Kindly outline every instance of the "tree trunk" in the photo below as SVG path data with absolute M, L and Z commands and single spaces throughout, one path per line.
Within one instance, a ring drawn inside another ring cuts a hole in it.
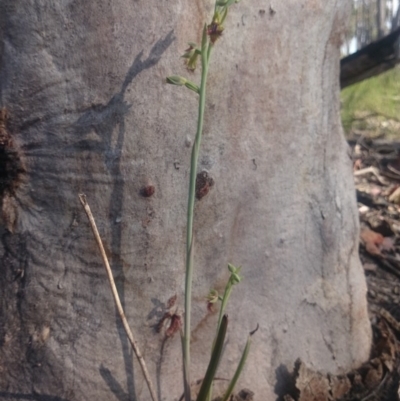
M 166 340 L 153 329 L 164 314 L 168 299 L 176 293 L 182 306 L 185 251 L 185 227 L 190 149 L 196 126 L 197 100 L 194 92 L 164 84 L 166 75 L 182 74 L 197 82 L 200 73 L 188 74 L 179 58 L 191 40 L 199 42 L 203 23 L 211 18 L 213 2 L 173 0 L 56 1 L 40 0 L 1 0 L 0 11 L 0 105 L 3 109 L 0 127 L 2 221 L 0 251 L 1 324 L 0 329 L 0 399 L 77 400 L 150 399 L 139 368 L 133 358 L 116 312 L 99 254 L 77 194 L 85 192 L 103 238 L 126 312 L 163 400 L 178 400 L 182 390 L 180 336 Z M 192 380 L 203 378 L 218 316 L 207 310 L 205 298 L 210 288 L 222 289 L 228 275 L 227 262 L 242 266 L 243 283 L 235 287 L 228 310 L 230 318 L 227 348 L 217 376 L 231 377 L 249 331 L 259 326 L 240 385 L 256 392 L 255 400 L 273 400 L 277 368 L 283 363 L 290 369 L 297 357 L 318 370 L 337 372 L 357 366 L 368 357 L 370 340 L 363 271 L 358 258 L 358 222 L 351 167 L 339 118 L 339 48 L 349 1 L 288 0 L 275 2 L 270 10 L 263 0 L 244 0 L 230 10 L 222 38 L 216 43 L 210 67 L 205 127 L 198 171 L 207 170 L 216 184 L 195 206 L 195 266 L 192 330 Z M 150 184 L 156 189 L 151 197 L 144 196 L 143 189 Z
M 377 13 L 376 17 L 377 21 L 377 31 L 378 29 L 377 35 L 377 39 L 379 39 L 383 37 L 386 33 L 387 29 L 386 28 L 386 0 L 377 0 Z
M 392 31 L 396 29 L 400 26 L 400 4 L 397 9 L 396 15 L 395 16 L 392 21 Z

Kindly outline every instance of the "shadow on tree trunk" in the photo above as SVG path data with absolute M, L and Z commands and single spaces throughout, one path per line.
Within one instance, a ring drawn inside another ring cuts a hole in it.
M 132 106 L 125 101 L 125 94 L 128 87 L 137 76 L 141 72 L 156 65 L 167 48 L 175 41 L 172 30 L 164 39 L 158 40 L 151 50 L 147 59 L 142 60 L 143 51 L 136 56 L 127 74 L 119 92 L 113 96 L 107 105 L 96 105 L 85 111 L 79 118 L 73 126 L 74 135 L 83 136 L 93 129 L 102 140 L 101 142 L 84 140 L 75 144 L 74 148 L 104 153 L 104 162 L 112 178 L 112 193 L 109 203 L 109 220 L 111 228 L 111 253 L 112 257 L 111 264 L 114 276 L 120 278 L 116 282 L 122 305 L 125 309 L 125 298 L 124 287 L 125 277 L 120 258 L 122 237 L 121 226 L 115 223 L 121 215 L 123 207 L 124 191 L 124 179 L 121 170 L 121 158 L 125 136 L 125 117 Z M 123 351 L 127 380 L 128 398 L 136 395 L 133 376 L 133 359 L 130 346 L 124 330 L 117 313 L 116 321 Z M 112 376 L 110 371 L 102 365 L 99 370 L 104 380 L 118 399 L 125 400 L 127 396 L 121 395 L 122 388 Z M 113 133 L 116 128 L 118 133 L 115 141 L 113 141 Z

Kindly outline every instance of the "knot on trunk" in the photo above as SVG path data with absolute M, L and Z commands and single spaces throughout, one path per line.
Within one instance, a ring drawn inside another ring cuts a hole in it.
M 16 189 L 17 189 L 21 181 L 21 175 L 25 170 L 22 161 L 11 137 L 9 125 L 9 116 L 6 109 L 2 108 L 0 111 L 0 202 L 2 223 L 6 226 L 9 231 L 13 232 L 14 225 L 16 220 L 16 206 L 14 197 Z

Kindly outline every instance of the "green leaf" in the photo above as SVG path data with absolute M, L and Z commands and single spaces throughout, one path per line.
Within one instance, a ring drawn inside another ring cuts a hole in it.
M 252 334 L 250 334 L 247 341 L 240 360 L 234 375 L 221 401 L 227 401 L 231 395 L 233 391 L 239 377 L 243 370 L 249 351 L 250 351 L 251 339 Z
M 210 360 L 207 370 L 200 389 L 197 399 L 197 401 L 206 401 L 211 386 L 213 382 L 222 353 L 225 338 L 228 324 L 228 316 L 224 315 L 218 332 L 216 340 Z
M 250 350 L 251 341 L 251 337 L 258 331 L 259 326 L 258 323 L 256 329 L 250 332 L 249 335 L 246 345 L 244 349 L 240 360 L 234 375 L 221 401 L 227 401 L 231 395 L 233 391 L 239 377 L 242 372 Z
M 233 265 L 229 263 L 228 264 L 228 269 L 231 273 L 235 273 L 237 272 L 237 268 Z
M 235 3 L 237 3 L 241 0 L 218 0 L 216 3 L 217 6 L 222 7 L 228 7 Z
M 223 24 L 227 15 L 228 11 L 228 7 L 225 7 L 223 10 L 220 20 L 221 22 L 221 24 Z
M 187 79 L 184 78 L 180 76 L 174 75 L 175 76 L 170 76 L 166 78 L 166 82 L 170 84 L 181 86 L 185 85 L 187 83 Z
M 220 297 L 217 290 L 213 289 L 211 290 L 210 290 L 208 295 L 207 298 L 206 298 L 209 303 L 216 303 L 219 299 Z
M 231 276 L 233 283 L 236 284 L 240 282 L 241 281 L 241 277 L 237 274 L 236 273 L 232 273 Z
M 182 368 L 183 373 L 184 391 L 185 401 L 191 401 L 191 392 L 190 385 L 189 372 L 189 368 L 186 364 L 186 361 L 183 357 L 183 370 Z M 184 335 L 183 334 L 181 330 L 181 338 L 182 354 L 185 355 L 184 351 L 185 343 Z

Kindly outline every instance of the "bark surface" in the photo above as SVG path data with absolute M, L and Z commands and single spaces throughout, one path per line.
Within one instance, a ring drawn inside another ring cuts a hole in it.
M 163 401 L 177 400 L 181 394 L 181 350 L 178 335 L 166 341 L 153 330 L 165 311 L 167 300 L 176 293 L 182 305 L 184 275 L 185 225 L 190 148 L 196 127 L 197 100 L 194 92 L 163 84 L 167 74 L 188 75 L 179 58 L 189 41 L 199 40 L 203 23 L 211 17 L 212 1 L 157 0 L 102 0 L 94 1 L 2 0 L 0 6 L 0 107 L 4 109 L 0 126 L 0 167 L 2 216 L 0 250 L 0 399 L 32 399 L 61 401 L 150 399 L 140 371 L 131 354 L 124 331 L 115 310 L 105 272 L 77 193 L 86 193 L 107 250 L 126 311 Z M 227 262 L 243 266 L 244 281 L 235 289 L 229 307 L 230 323 L 227 348 L 218 376 L 230 378 L 250 330 L 260 324 L 240 386 L 255 392 L 255 400 L 274 399 L 281 364 L 292 366 L 297 357 L 316 370 L 335 373 L 355 367 L 369 357 L 370 331 L 365 298 L 365 280 L 358 257 L 358 222 L 350 162 L 339 119 L 339 46 L 349 1 L 341 0 L 290 0 L 272 3 L 261 0 L 243 1 L 231 9 L 223 36 L 217 43 L 210 67 L 206 116 L 199 171 L 206 170 L 214 182 L 208 194 L 197 202 L 195 213 L 195 257 L 192 380 L 203 377 L 218 316 L 207 311 L 205 298 L 210 288 L 222 289 L 228 276 Z M 154 186 L 154 195 L 146 197 L 142 188 Z M 198 71 L 190 79 L 198 81 Z

